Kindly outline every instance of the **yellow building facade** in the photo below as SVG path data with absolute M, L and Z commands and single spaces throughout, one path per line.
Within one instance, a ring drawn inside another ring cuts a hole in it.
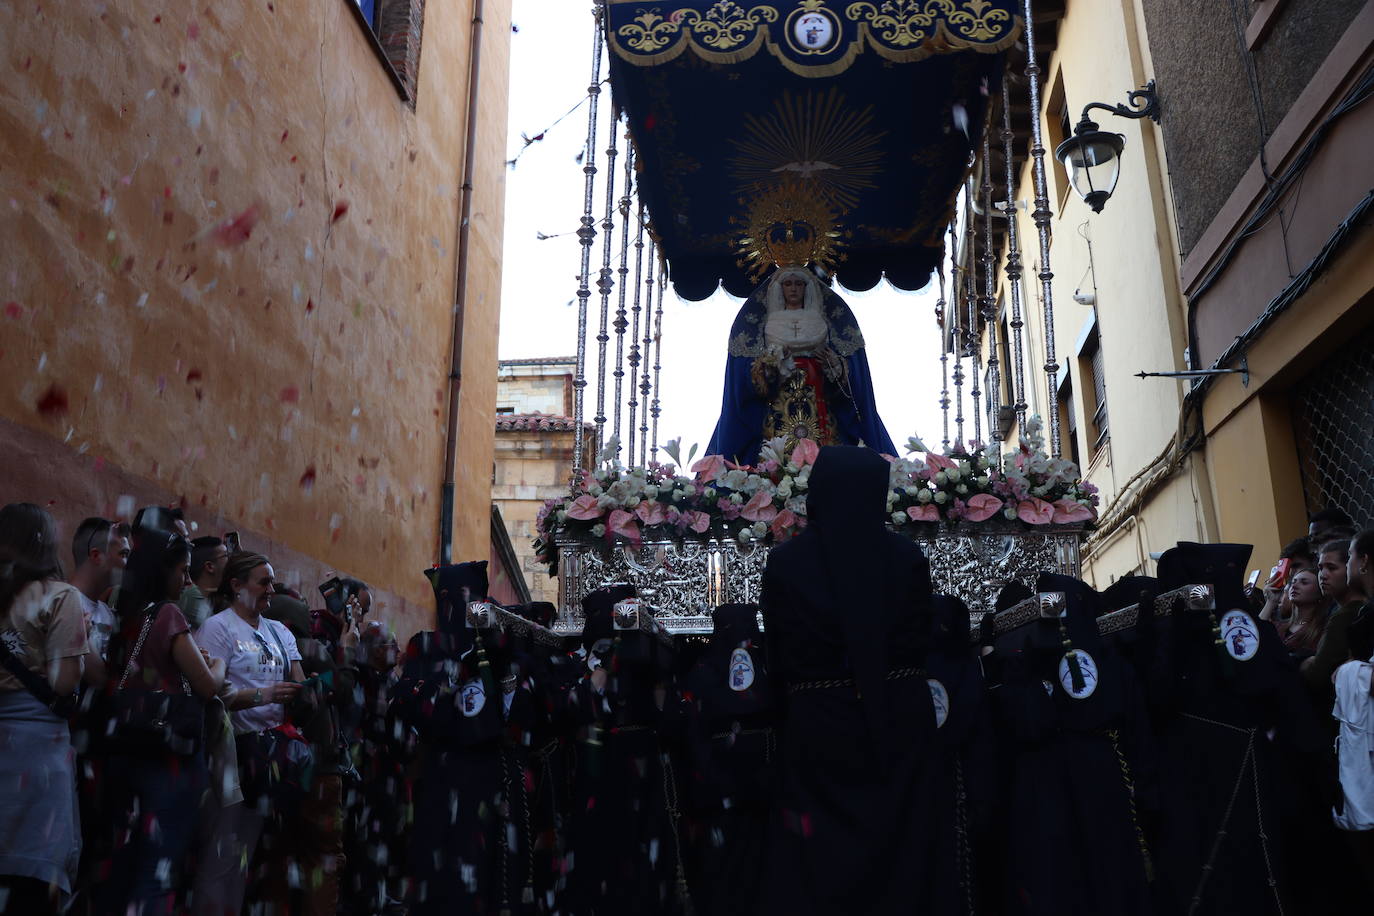
M 1343 505 L 1362 525 L 1374 520 L 1361 488 L 1374 470 L 1355 447 L 1343 455 L 1313 455 L 1314 429 L 1332 425 L 1298 404 L 1305 385 L 1326 393 L 1324 403 L 1341 401 L 1321 387 L 1322 359 L 1341 358 L 1350 403 L 1370 403 L 1369 345 L 1357 342 L 1370 322 L 1369 220 L 1360 207 L 1374 175 L 1359 140 L 1374 132 L 1374 109 L 1350 103 L 1374 48 L 1370 3 L 1316 10 L 1303 3 L 1259 5 L 1243 29 L 1205 21 L 1206 10 L 1175 23 L 1160 0 L 1068 3 L 1053 30 L 1054 50 L 1043 59 L 1042 117 L 1051 235 L 1055 376 L 1049 377 L 1032 170 L 1018 149 L 1015 210 L 1023 264 L 1025 396 L 1029 414 L 1060 413 L 1063 454 L 1077 458 L 1087 478 L 1101 489 L 1100 525 L 1084 548 L 1084 578 L 1100 589 L 1127 573 L 1154 574 L 1153 556 L 1182 540 L 1254 543 L 1253 567 L 1269 571 L 1283 543 L 1306 532 L 1306 512 L 1331 503 Z M 1159 124 L 1092 112 L 1101 129 L 1125 136 L 1119 183 L 1101 213 L 1092 213 L 1052 154 L 1089 102 L 1124 103 L 1128 91 L 1157 80 L 1162 116 Z M 1256 68 L 1274 109 L 1249 118 L 1250 96 L 1232 86 L 1246 65 Z M 1287 41 L 1291 51 L 1305 22 L 1310 67 L 1273 63 Z M 1009 322 L 1010 296 L 999 247 L 997 309 L 1002 322 Z M 1002 342 L 1003 403 L 1012 401 L 1013 349 Z M 1137 373 L 1242 369 L 1205 378 L 1137 377 Z M 1364 413 L 1330 406 L 1347 414 L 1345 439 L 1357 438 Z M 999 160 L 995 161 L 994 201 L 1007 198 Z M 1255 126 L 1267 129 L 1262 161 Z M 986 359 L 990 342 L 984 325 L 979 344 Z

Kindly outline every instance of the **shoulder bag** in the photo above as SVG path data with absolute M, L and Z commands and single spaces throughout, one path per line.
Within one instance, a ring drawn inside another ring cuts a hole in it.
M 194 755 L 203 744 L 204 722 L 204 702 L 193 695 L 185 675 L 180 676 L 180 692 L 141 688 L 125 689 L 135 661 L 139 658 L 161 606 L 155 603 L 149 607 L 137 640 L 128 658 L 122 677 L 107 699 L 102 742 L 106 752 L 124 754 L 146 754 L 169 753 L 182 756 Z

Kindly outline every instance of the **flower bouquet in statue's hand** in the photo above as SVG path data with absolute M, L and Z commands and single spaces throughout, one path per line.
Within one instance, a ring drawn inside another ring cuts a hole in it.
M 646 539 L 734 540 L 742 545 L 783 542 L 805 528 L 808 478 L 821 447 L 806 437 L 789 444 L 782 436 L 763 442 L 756 466 L 738 465 L 717 454 L 695 459 L 696 445 L 682 459 L 680 438 L 661 447 L 672 463 L 626 468 L 619 463 L 620 442 L 613 436 L 598 456 L 596 469 L 584 471 L 569 496 L 546 501 L 538 514 L 536 548 L 539 558 L 556 571 L 558 540 L 595 539 L 638 546 Z M 995 443 L 985 447 L 976 442 L 937 454 L 914 437 L 907 441 L 908 458 L 889 457 L 892 483 L 887 506 L 894 529 L 916 531 L 924 523 L 1084 524 L 1096 517 L 1097 490 L 1081 479 L 1075 463 L 1045 454 L 1041 420 L 1029 419 L 1020 446 L 1002 455 Z

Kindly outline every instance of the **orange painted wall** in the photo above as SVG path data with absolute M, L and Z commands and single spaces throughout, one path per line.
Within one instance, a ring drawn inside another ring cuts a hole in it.
M 0 5 L 0 425 L 0 443 L 24 441 L 17 460 L 0 460 L 0 500 L 54 501 L 64 523 L 111 509 L 116 492 L 185 500 L 189 517 L 214 531 L 233 524 L 250 547 L 272 547 L 301 572 L 304 588 L 323 567 L 367 578 L 382 592 L 382 613 L 404 635 L 425 624 L 433 602 L 420 571 L 436 560 L 472 0 L 430 1 L 426 13 L 415 111 L 401 100 L 344 0 L 254 0 L 229 4 L 173 4 L 160 0 L 38 2 Z M 487 558 L 499 302 L 510 0 L 486 4 L 460 430 L 455 558 Z

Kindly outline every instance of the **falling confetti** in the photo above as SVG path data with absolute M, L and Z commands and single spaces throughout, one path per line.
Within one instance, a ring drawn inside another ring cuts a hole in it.
M 224 247 L 228 247 L 240 244 L 248 240 L 259 218 L 258 208 L 257 204 L 253 204 L 239 214 L 216 227 L 213 234 L 217 242 Z
M 331 219 L 331 224 L 337 223 L 341 219 L 348 213 L 350 205 L 347 200 L 341 200 L 335 205 Z
M 23 314 L 23 309 L 18 302 L 11 301 L 4 304 L 4 312 L 6 317 L 15 320 L 21 318 Z
M 316 470 L 314 465 L 309 465 L 300 478 L 299 483 L 300 488 L 308 492 L 312 491 L 316 478 Z
M 52 417 L 63 415 L 67 413 L 69 408 L 68 396 L 64 389 L 53 382 L 40 397 L 35 405 L 38 412 L 42 415 Z
M 287 386 L 280 391 L 279 400 L 284 403 L 298 403 L 300 394 L 299 389 L 295 386 Z

